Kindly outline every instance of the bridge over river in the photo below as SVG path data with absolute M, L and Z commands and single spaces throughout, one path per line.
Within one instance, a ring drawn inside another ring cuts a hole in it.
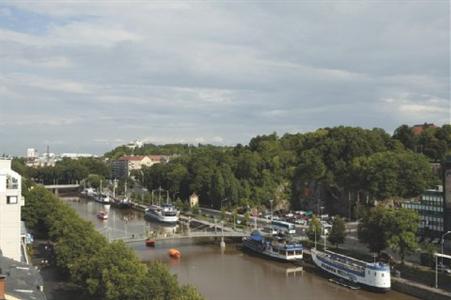
M 229 232 L 193 231 L 195 232 L 190 232 L 178 234 L 158 235 L 151 235 L 147 236 L 145 235 L 137 235 L 139 236 L 133 235 L 131 236 L 129 235 L 121 237 L 117 237 L 109 240 L 113 241 L 116 240 L 121 240 L 126 243 L 143 242 L 149 238 L 155 241 L 155 242 L 167 240 L 195 239 L 208 238 L 242 238 L 249 235 L 244 232 Z

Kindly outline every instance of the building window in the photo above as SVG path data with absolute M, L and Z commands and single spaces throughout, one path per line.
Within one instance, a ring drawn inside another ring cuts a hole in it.
M 8 175 L 6 181 L 7 190 L 8 189 L 18 189 L 18 182 L 17 178 L 15 178 L 11 176 Z
M 7 204 L 17 204 L 18 202 L 18 197 L 16 196 L 7 196 Z

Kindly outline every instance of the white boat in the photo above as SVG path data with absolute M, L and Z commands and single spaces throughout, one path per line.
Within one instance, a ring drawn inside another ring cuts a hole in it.
M 303 259 L 303 246 L 300 244 L 286 239 L 282 237 L 274 236 L 265 236 L 257 230 L 254 230 L 250 236 L 243 239 L 243 249 L 248 250 L 265 257 L 280 261 L 287 262 L 294 261 L 298 261 Z
M 98 216 L 96 217 L 102 220 L 107 220 L 108 218 L 108 213 L 104 211 L 99 211 L 96 216 Z
M 105 194 L 99 194 L 94 198 L 96 202 L 97 202 L 105 204 L 109 204 L 111 203 L 111 199 L 109 195 Z
M 353 284 L 358 284 L 365 288 L 376 291 L 385 292 L 390 290 L 391 286 L 390 268 L 388 264 L 378 262 L 370 263 L 327 250 L 324 252 L 313 248 L 311 251 L 311 255 L 314 263 L 323 270 L 333 275 L 348 281 Z
M 164 204 L 162 205 L 152 205 L 147 208 L 145 212 L 145 217 L 164 223 L 176 223 L 178 220 L 178 212 L 174 205 L 170 204 Z

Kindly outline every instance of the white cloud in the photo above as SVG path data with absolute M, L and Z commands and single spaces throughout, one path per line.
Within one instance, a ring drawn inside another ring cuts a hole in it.
M 11 137 L 7 134 L 14 131 L 14 138 L 24 144 L 33 140 L 37 143 L 51 136 L 63 140 L 74 139 L 87 152 L 104 151 L 111 145 L 143 136 L 156 143 L 177 142 L 229 144 L 235 142 L 246 143 L 253 135 L 276 131 L 281 134 L 343 124 L 392 129 L 403 123 L 416 120 L 434 122 L 448 119 L 449 77 L 449 20 L 447 3 L 391 3 L 388 15 L 386 3 L 334 3 L 280 2 L 268 6 L 253 2 L 239 3 L 153 2 L 143 3 L 129 2 L 41 1 L 37 2 L 5 1 L 0 14 L 18 22 L 0 27 L 0 113 L 14 115 L 24 124 L 19 130 L 4 123 L 0 141 Z M 38 133 L 24 129 L 28 121 L 35 125 L 36 116 L 46 116 L 43 125 L 47 128 Z M 48 118 L 49 110 L 59 118 Z M 93 146 L 91 140 L 100 141 Z

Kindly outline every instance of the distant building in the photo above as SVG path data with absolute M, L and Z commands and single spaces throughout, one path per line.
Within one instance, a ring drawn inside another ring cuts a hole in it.
M 81 158 L 90 158 L 95 157 L 95 155 L 87 153 L 63 153 L 59 156 L 62 158 L 78 159 Z
M 27 152 L 26 159 L 28 160 L 32 160 L 37 158 L 38 157 L 38 153 L 36 149 L 32 148 L 28 148 L 26 154 Z
M 443 187 L 439 186 L 434 189 L 429 189 L 423 192 L 421 196 L 415 199 L 407 200 L 402 203 L 402 207 L 414 210 L 418 213 L 420 217 L 419 234 L 426 237 L 440 238 L 444 230 L 444 206 Z
M 0 249 L 5 257 L 20 261 L 22 257 L 21 252 L 21 208 L 24 204 L 24 199 L 21 192 L 21 176 L 11 169 L 11 160 L 0 159 Z
M 131 142 L 126 145 L 126 147 L 127 147 L 134 150 L 135 149 L 140 148 L 144 146 L 144 142 L 143 142 L 139 140 L 135 140 Z
M 426 123 L 422 124 L 418 124 L 413 126 L 411 130 L 414 135 L 419 135 L 425 130 L 429 128 L 437 128 L 437 126 L 435 124 L 431 123 Z
M 169 161 L 169 156 L 159 155 L 151 155 L 147 156 L 124 156 L 116 160 L 112 161 L 112 174 L 113 178 L 118 178 L 116 179 L 124 178 L 128 177 L 133 170 L 139 170 L 143 167 L 150 167 L 155 164 L 161 163 L 165 163 Z
M 195 206 L 198 206 L 199 200 L 198 194 L 194 193 L 190 196 L 189 201 L 189 203 L 191 208 Z
M 128 177 L 129 173 L 128 165 L 128 161 L 119 159 L 120 160 L 113 160 L 112 163 L 112 178 L 117 179 L 123 179 Z

